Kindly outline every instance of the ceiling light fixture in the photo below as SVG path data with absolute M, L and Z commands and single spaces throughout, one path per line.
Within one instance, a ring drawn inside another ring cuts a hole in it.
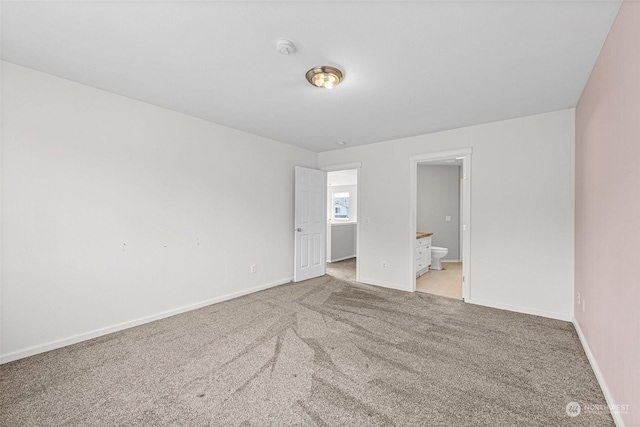
M 311 84 L 317 87 L 329 89 L 333 88 L 336 85 L 342 80 L 343 76 L 342 72 L 338 69 L 333 67 L 327 66 L 318 66 L 309 70 L 306 74 L 306 78 L 309 82 Z

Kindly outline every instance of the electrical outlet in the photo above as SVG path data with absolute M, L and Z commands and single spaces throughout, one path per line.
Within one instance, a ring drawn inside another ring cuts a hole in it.
M 382 268 L 385 269 L 386 269 L 386 262 L 382 262 Z
M 256 273 L 257 271 L 257 266 L 255 265 L 251 265 L 251 273 Z
M 577 304 L 580 305 L 581 303 L 581 296 L 580 292 L 577 292 Z

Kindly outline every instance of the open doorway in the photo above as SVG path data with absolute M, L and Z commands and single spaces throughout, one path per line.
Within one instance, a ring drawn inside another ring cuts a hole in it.
M 358 281 L 358 276 L 358 202 L 359 198 L 358 189 L 358 181 L 359 167 L 345 168 L 341 167 L 337 169 L 331 168 L 327 173 L 327 252 L 326 256 L 327 264 L 327 274 L 348 281 Z
M 462 300 L 463 299 L 462 286 L 461 227 L 462 157 L 417 163 L 417 203 L 416 220 L 417 238 L 417 253 L 426 260 L 417 267 L 416 291 Z
M 457 299 L 468 300 L 470 293 L 470 270 L 469 266 L 470 252 L 470 172 L 471 148 L 452 151 L 419 155 L 411 157 L 411 192 L 410 196 L 411 230 L 410 239 L 412 263 L 413 290 Z

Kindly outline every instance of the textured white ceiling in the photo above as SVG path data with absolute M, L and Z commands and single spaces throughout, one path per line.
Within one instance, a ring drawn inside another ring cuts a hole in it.
M 337 141 L 346 141 L 346 147 L 563 109 L 575 106 L 621 3 L 616 1 L 440 1 L 274 2 L 138 1 L 39 1 L 2 2 L 2 58 L 7 61 L 314 151 L 338 150 Z M 305 79 L 305 71 L 316 65 L 330 65 L 342 68 L 346 79 L 332 91 L 314 88 Z M 286 57 L 277 53 L 274 46 L 280 37 L 292 40 L 298 51 Z

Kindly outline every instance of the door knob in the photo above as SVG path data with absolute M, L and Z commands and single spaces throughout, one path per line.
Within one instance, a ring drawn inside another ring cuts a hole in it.
M 297 228 L 296 230 L 297 232 L 301 232 L 303 230 L 301 228 Z

